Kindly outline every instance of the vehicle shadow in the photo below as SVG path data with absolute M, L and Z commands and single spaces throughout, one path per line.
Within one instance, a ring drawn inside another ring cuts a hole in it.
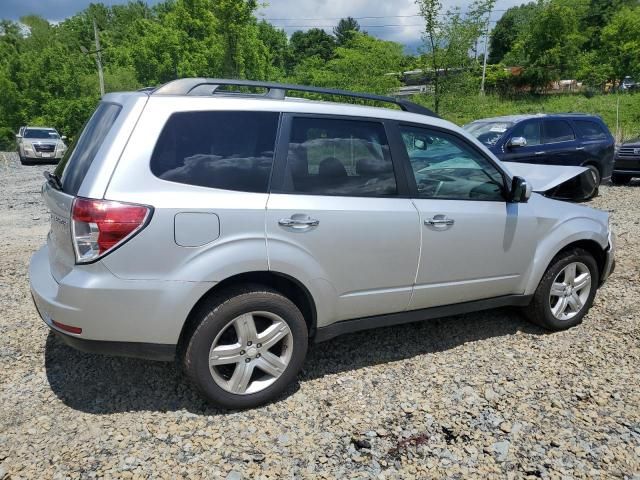
M 210 406 L 186 380 L 177 364 L 86 354 L 75 350 L 65 344 L 53 333 L 48 334 L 45 351 L 45 366 L 48 382 L 55 395 L 69 407 L 86 413 L 103 414 L 130 411 L 173 411 L 183 409 L 196 414 L 219 415 L 227 413 Z M 515 309 L 505 308 L 494 310 L 349 334 L 320 344 L 312 344 L 299 381 L 303 382 L 328 375 L 451 349 L 464 344 L 521 332 L 538 335 L 545 331 L 526 322 Z M 298 383 L 290 387 L 279 400 L 294 394 L 300 388 Z

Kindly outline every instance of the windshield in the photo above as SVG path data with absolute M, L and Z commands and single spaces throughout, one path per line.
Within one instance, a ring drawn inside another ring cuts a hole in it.
M 507 130 L 513 126 L 513 122 L 474 122 L 463 127 L 464 129 L 477 138 L 479 141 L 488 146 L 493 146 L 502 138 Z
M 45 129 L 26 129 L 24 132 L 23 137 L 26 138 L 49 139 L 59 139 L 59 135 L 56 131 Z

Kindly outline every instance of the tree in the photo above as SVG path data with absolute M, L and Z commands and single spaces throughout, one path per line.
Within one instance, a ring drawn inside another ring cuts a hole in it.
M 508 52 L 510 52 L 517 38 L 528 26 L 531 20 L 539 9 L 539 5 L 533 2 L 514 7 L 508 9 L 497 22 L 491 33 L 490 40 L 490 49 L 488 59 L 488 63 L 493 64 L 500 63 Z
M 424 46 L 424 58 L 425 68 L 430 68 L 432 73 L 434 92 L 434 109 L 438 113 L 440 103 L 441 91 L 441 78 L 447 78 L 452 69 L 464 70 L 472 61 L 469 54 L 479 36 L 483 33 L 487 25 L 488 15 L 496 0 L 475 0 L 464 14 L 459 7 L 452 8 L 443 15 L 441 0 L 416 0 L 425 23 Z
M 633 8 L 625 7 L 616 13 L 612 18 L 610 23 L 602 29 L 602 45 L 609 58 L 614 76 L 616 80 L 620 81 L 627 75 L 640 75 L 640 6 Z
M 294 82 L 324 87 L 338 88 L 383 94 L 388 94 L 399 87 L 400 83 L 395 75 L 387 75 L 391 72 L 397 72 L 404 60 L 402 45 L 392 42 L 380 40 L 364 34 L 356 32 L 347 47 L 336 47 L 334 58 L 328 61 L 317 55 L 303 60 L 297 67 L 294 74 Z
M 339 46 L 345 46 L 348 42 L 352 40 L 356 32 L 360 32 L 360 27 L 358 22 L 352 17 L 347 17 L 340 20 L 337 26 L 333 28 L 333 33 Z
M 222 39 L 223 55 L 223 62 L 222 71 L 223 75 L 239 78 L 265 78 L 267 74 L 267 51 L 265 46 L 259 38 L 259 31 L 254 13 L 258 6 L 257 0 L 214 0 L 212 4 L 212 11 L 217 19 L 216 30 Z
M 298 62 L 302 60 L 313 56 L 317 56 L 327 61 L 333 56 L 336 46 L 336 42 L 333 36 L 329 35 L 323 29 L 314 28 L 305 32 L 301 31 L 297 31 L 293 33 L 290 39 L 290 43 L 291 51 L 294 61 Z
M 291 61 L 287 35 L 284 30 L 278 29 L 264 20 L 258 22 L 258 37 L 265 46 L 267 54 L 267 62 L 269 65 L 269 72 L 267 76 L 268 79 L 279 79 L 285 76 L 287 66 Z
M 511 52 L 506 57 L 504 61 L 523 66 L 524 70 L 520 79 L 534 90 L 546 89 L 550 82 L 564 78 L 572 78 L 577 71 L 582 40 L 578 30 L 578 21 L 571 8 L 556 3 L 552 1 L 542 5 L 541 9 L 530 22 L 528 28 L 519 35 Z

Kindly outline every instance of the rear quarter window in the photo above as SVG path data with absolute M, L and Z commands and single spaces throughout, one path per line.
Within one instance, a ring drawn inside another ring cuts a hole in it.
M 267 193 L 272 165 L 279 119 L 279 112 L 251 112 L 205 111 L 203 112 L 184 112 L 174 113 L 163 128 L 153 152 L 150 165 L 153 174 L 164 180 L 191 185 L 229 190 L 263 193 Z
M 576 120 L 574 122 L 580 132 L 582 137 L 588 139 L 606 139 L 608 135 L 599 123 L 593 121 L 581 120 Z
M 56 175 L 62 179 L 63 191 L 71 195 L 77 195 L 83 180 L 92 163 L 95 156 L 118 116 L 121 110 L 121 106 L 116 104 L 102 102 L 98 107 L 85 126 L 79 137 L 72 143 L 55 170 Z

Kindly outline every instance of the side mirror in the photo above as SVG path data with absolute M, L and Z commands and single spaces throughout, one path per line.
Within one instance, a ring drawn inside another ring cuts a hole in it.
M 518 176 L 514 176 L 512 180 L 512 184 L 510 194 L 510 201 L 513 203 L 526 203 L 530 198 L 532 193 L 532 189 L 531 185 L 523 178 Z
M 61 140 L 67 140 L 67 136 L 63 135 L 61 136 Z
M 22 138 L 22 135 L 18 134 L 17 135 L 16 133 L 15 138 L 19 140 L 20 139 Z
M 508 141 L 507 146 L 510 148 L 514 148 L 523 147 L 527 145 L 527 140 L 523 137 L 513 137 Z

